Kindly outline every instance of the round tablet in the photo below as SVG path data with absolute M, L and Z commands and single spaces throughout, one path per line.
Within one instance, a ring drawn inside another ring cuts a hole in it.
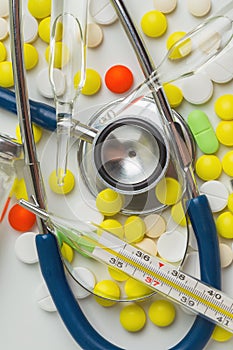
M 177 0 L 154 0 L 154 5 L 155 9 L 165 14 L 170 13 L 175 10 L 175 9 L 177 5 Z
M 233 215 L 230 211 L 226 211 L 218 216 L 216 220 L 216 226 L 218 234 L 224 238 L 228 239 L 232 239 L 233 237 Z
M 13 73 L 12 62 L 8 61 L 4 61 L 0 62 L 0 86 L 6 88 L 10 88 L 14 86 L 14 80 Z
M 7 0 L 1 0 L 0 5 L 0 17 L 8 17 L 9 13 L 9 1 Z
M 38 23 L 36 19 L 31 15 L 29 14 L 24 14 L 23 17 L 23 39 L 25 43 L 30 43 L 34 42 L 37 38 L 38 34 Z
M 172 205 L 176 203 L 180 198 L 182 193 L 182 189 L 179 183 L 176 179 L 169 177 L 165 177 L 167 178 L 164 178 L 159 182 L 155 188 L 155 192 L 156 196 L 161 203 L 167 205 Z
M 166 327 L 170 325 L 174 322 L 176 314 L 176 310 L 174 306 L 170 301 L 161 299 L 162 300 L 157 300 L 152 303 L 149 308 L 148 313 L 151 322 L 157 326 L 162 327 Z
M 28 9 L 29 11 L 35 18 L 40 19 L 47 17 L 51 14 L 51 0 L 28 0 Z
M 89 296 L 94 288 L 96 283 L 95 277 L 93 273 L 88 269 L 84 267 L 78 266 L 79 267 L 74 267 L 72 271 L 73 279 L 68 273 L 67 276 L 68 282 L 71 288 L 76 299 L 83 299 Z M 75 277 L 76 281 L 74 279 Z
M 157 252 L 157 246 L 154 240 L 153 240 L 149 238 L 144 238 L 138 243 L 136 243 L 136 246 L 149 254 L 153 256 L 156 256 Z
M 125 283 L 124 288 L 125 292 L 129 299 L 142 298 L 152 294 L 150 293 L 153 293 L 153 291 L 143 283 L 140 282 L 133 278 L 129 278 Z
M 74 252 L 71 246 L 64 242 L 63 242 L 60 249 L 62 256 L 62 257 L 70 263 L 71 263 L 74 257 Z
M 187 239 L 184 234 L 183 234 L 178 231 L 169 231 L 171 232 L 166 232 L 158 238 L 157 245 L 158 253 L 160 257 L 170 262 L 177 262 L 183 259 L 186 249 L 186 241 Z
M 24 61 L 26 70 L 30 70 L 32 69 L 38 64 L 39 56 L 37 49 L 32 44 L 24 43 Z
M 233 94 L 226 94 L 221 96 L 215 101 L 214 108 L 217 115 L 217 116 L 223 120 L 233 120 Z
M 95 94 L 100 90 L 102 82 L 101 83 L 101 78 L 99 74 L 96 70 L 89 68 L 87 68 L 86 71 L 85 82 L 83 87 L 81 91 L 82 94 L 85 95 L 90 96 Z M 74 78 L 74 85 L 77 89 L 80 81 L 80 72 L 77 72 Z
M 139 216 L 133 215 L 127 218 L 124 224 L 124 226 L 125 238 L 127 242 L 132 243 L 140 242 L 143 238 L 145 234 L 146 229 L 144 221 Z
M 121 311 L 120 314 L 120 322 L 124 329 L 125 329 L 130 332 L 137 332 L 141 330 L 145 325 L 146 321 L 146 316 L 145 312 L 142 307 L 136 304 L 126 305 Z
M 122 196 L 113 190 L 111 189 L 105 189 L 100 192 L 97 196 L 96 201 L 96 206 L 97 208 L 103 215 L 108 216 L 112 216 L 116 214 L 121 210 L 123 203 Z
M 233 337 L 233 334 L 225 329 L 219 326 L 215 326 L 214 330 L 211 337 L 214 340 L 218 342 L 225 342 L 229 340 Z
M 118 18 L 117 14 L 115 10 L 109 1 L 110 0 L 90 0 L 89 7 L 89 11 L 95 22 L 102 25 L 109 25 L 115 22 Z
M 0 62 L 2 62 L 6 60 L 7 56 L 7 51 L 5 46 L 1 41 L 0 43 Z
M 38 72 L 36 79 L 36 85 L 38 90 L 43 97 L 50 98 L 54 98 L 54 93 L 50 82 L 49 75 L 49 70 L 48 68 L 44 68 Z M 60 96 L 65 92 L 66 86 L 65 78 L 64 74 L 60 69 L 54 68 L 53 73 L 53 77 L 56 88 L 56 96 Z
M 5 19 L 0 17 L 0 40 L 3 40 L 7 38 L 9 33 L 9 30 L 8 23 Z
M 220 143 L 226 146 L 233 146 L 233 120 L 228 120 L 230 121 L 221 121 L 217 126 L 216 131 L 216 135 Z
M 181 104 L 183 100 L 183 96 L 182 92 L 180 88 L 174 85 L 169 83 L 170 84 L 166 84 L 163 86 L 164 88 L 165 93 L 169 103 L 172 108 L 176 108 L 177 107 Z
M 133 81 L 134 80 L 133 75 L 130 69 L 127 67 L 123 65 L 117 65 L 110 67 L 107 71 L 105 75 L 105 83 L 108 89 L 114 93 L 121 94 L 126 92 L 132 87 Z
M 23 262 L 29 264 L 33 264 L 38 262 L 38 256 L 35 241 L 36 233 L 34 232 L 27 232 L 23 233 L 16 239 L 15 244 L 15 253 L 18 259 Z
M 188 11 L 194 16 L 199 17 L 200 17 L 204 16 L 208 14 L 211 8 L 211 0 L 194 0 L 196 1 L 191 0 L 187 0 Z
M 171 33 L 167 39 L 166 44 L 167 50 L 171 50 L 169 53 L 169 58 L 174 60 L 175 59 L 179 59 L 186 56 L 187 55 L 191 52 L 192 48 L 192 44 L 190 39 L 187 39 L 185 40 L 180 44 L 173 48 L 173 44 L 174 45 L 181 39 L 186 35 L 186 32 L 180 31 L 176 32 Z
M 233 69 L 231 65 L 231 64 L 233 57 L 232 50 L 228 50 L 226 53 L 222 53 L 219 57 L 217 57 L 212 61 L 211 61 L 206 65 L 204 69 L 205 71 L 213 82 L 221 84 L 229 82 L 233 79 Z
M 94 23 L 88 23 L 87 28 L 87 47 L 90 48 L 95 48 L 97 47 L 102 43 L 103 39 L 103 31 L 101 27 L 98 24 Z
M 230 193 L 228 197 L 228 201 L 227 206 L 229 210 L 233 213 L 233 193 Z
M 19 179 L 17 178 L 16 178 L 13 185 L 11 192 L 11 195 L 14 195 L 16 198 L 18 200 L 22 198 L 26 200 L 28 200 L 28 196 L 27 192 L 26 185 L 24 178 Z
M 215 180 L 219 178 L 222 172 L 222 165 L 220 160 L 217 156 L 213 155 L 201 155 L 197 160 L 195 165 L 195 169 L 198 176 L 204 181 Z
M 162 12 L 156 10 L 152 10 L 152 11 L 147 12 L 142 16 L 141 21 L 141 26 L 143 33 L 149 37 L 156 38 L 161 36 L 166 32 L 167 28 L 167 20 L 165 16 Z
M 124 230 L 122 224 L 118 221 L 114 219 L 107 219 L 103 221 L 102 221 L 99 226 L 100 226 L 97 231 L 98 234 L 101 235 L 104 229 L 105 230 L 106 230 L 117 236 L 122 239 L 123 239 L 124 235 Z M 103 230 L 102 230 L 101 228 L 103 228 Z
M 233 177 L 233 151 L 230 151 L 226 153 L 225 154 L 222 159 L 222 167 L 224 172 L 231 177 Z
M 35 294 L 35 298 L 37 303 L 39 307 L 45 311 L 49 312 L 53 312 L 57 311 L 56 307 L 51 296 L 46 284 L 43 281 L 37 288 Z
M 160 215 L 156 214 L 150 214 L 144 218 L 144 220 L 146 227 L 146 236 L 152 238 L 156 238 L 160 236 L 165 232 L 166 228 L 166 222 L 164 218 Z
M 198 252 L 196 251 L 192 251 L 187 254 L 186 254 L 184 262 L 182 266 L 182 270 L 191 276 L 193 276 L 197 278 L 200 278 L 200 266 Z
M 55 41 L 54 52 L 54 68 L 58 68 L 59 69 L 63 67 L 68 63 L 70 56 L 68 47 L 63 42 L 59 41 L 57 41 L 56 43 Z M 48 45 L 47 49 L 46 47 L 45 56 L 46 60 L 49 64 L 50 54 L 50 45 Z
M 221 268 L 225 268 L 232 264 L 233 258 L 233 252 L 231 247 L 226 244 L 222 243 L 220 243 L 219 246 L 220 254 Z
M 184 99 L 189 102 L 196 105 L 203 104 L 210 100 L 213 94 L 213 84 L 211 80 L 207 74 L 202 72 L 199 72 L 190 77 L 186 78 L 181 81 L 181 87 Z
M 212 212 L 218 212 L 224 209 L 227 205 L 229 193 L 226 187 L 222 182 L 214 180 L 210 181 L 208 181 L 202 184 L 199 189 L 201 194 L 202 194 L 206 195 L 210 205 Z
M 116 300 L 120 298 L 120 289 L 117 283 L 111 280 L 102 280 L 95 285 L 94 290 L 95 296 L 95 300 L 101 305 L 105 307 L 109 307 L 115 305 L 116 303 L 115 299 Z
M 185 227 L 187 225 L 186 220 L 186 218 L 182 203 L 181 201 L 172 206 L 171 211 L 171 215 L 174 222 L 183 227 Z
M 129 274 L 128 276 L 127 274 L 123 272 L 113 268 L 109 266 L 108 269 L 108 271 L 111 277 L 115 280 L 121 282 L 125 281 L 129 278 Z
M 49 185 L 51 189 L 54 193 L 63 195 L 66 194 L 70 193 L 74 188 L 75 184 L 75 178 L 73 174 L 70 170 L 67 170 L 67 172 L 64 178 L 64 183 L 62 186 L 58 185 L 57 180 L 56 170 L 53 170 L 49 177 Z
M 34 139 L 36 144 L 41 140 L 42 134 L 42 128 L 39 126 L 33 123 L 32 122 L 32 127 Z M 16 138 L 19 143 L 22 143 L 20 128 L 19 124 L 17 124 L 16 129 Z
M 16 230 L 20 232 L 24 232 L 29 230 L 33 227 L 36 222 L 36 218 L 35 214 L 22 207 L 18 204 L 15 204 L 10 210 L 8 214 L 8 220 L 11 227 Z

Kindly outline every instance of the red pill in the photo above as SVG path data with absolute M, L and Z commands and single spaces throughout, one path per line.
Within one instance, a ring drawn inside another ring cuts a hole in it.
M 35 223 L 36 222 L 36 218 L 35 214 L 32 213 L 18 204 L 15 204 L 10 210 L 8 216 L 8 221 L 12 228 L 18 231 L 23 232 L 30 230 Z
M 131 87 L 133 83 L 133 75 L 130 69 L 125 66 L 121 65 L 117 65 L 113 66 L 106 72 L 105 77 L 105 83 L 108 89 L 113 92 L 119 94 L 123 93 L 129 90 Z

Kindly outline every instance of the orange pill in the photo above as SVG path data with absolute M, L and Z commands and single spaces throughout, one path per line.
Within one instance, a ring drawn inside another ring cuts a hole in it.
M 127 67 L 123 65 L 117 65 L 113 66 L 106 72 L 105 77 L 105 83 L 108 89 L 113 92 L 119 94 L 123 93 L 129 90 L 131 87 L 133 83 L 133 75 L 130 69 Z
M 8 216 L 8 221 L 12 228 L 18 231 L 23 232 L 29 231 L 35 223 L 36 222 L 36 218 L 35 214 L 32 213 L 18 204 L 15 204 L 10 210 Z

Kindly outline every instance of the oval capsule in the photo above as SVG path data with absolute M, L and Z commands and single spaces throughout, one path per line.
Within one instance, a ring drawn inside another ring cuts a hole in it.
M 203 153 L 207 154 L 211 154 L 215 153 L 218 149 L 219 147 L 219 143 L 214 130 L 210 122 L 208 117 L 203 111 L 199 110 L 193 110 L 188 116 L 187 122 L 190 129 L 198 146 Z

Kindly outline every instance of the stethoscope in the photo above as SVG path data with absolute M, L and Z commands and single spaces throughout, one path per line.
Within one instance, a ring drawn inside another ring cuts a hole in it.
M 55 236 L 51 233 L 43 221 L 38 221 L 40 233 L 36 238 L 36 244 L 42 273 L 58 311 L 66 326 L 75 340 L 83 349 L 92 350 L 121 349 L 112 344 L 97 333 L 87 320 L 74 297 L 66 280 L 63 264 Z M 186 171 L 185 176 L 190 186 L 191 199 L 187 201 L 187 208 L 189 217 L 196 236 L 199 250 L 201 277 L 203 281 L 217 288 L 221 288 L 220 263 L 216 230 L 211 211 L 205 196 L 199 196 L 192 174 L 192 160 L 184 140 L 180 136 L 174 123 L 173 116 L 161 87 L 155 97 L 159 107 L 163 107 L 160 112 L 170 117 L 175 139 L 178 143 L 178 150 L 181 163 L 182 169 Z M 39 207 L 46 210 L 45 196 L 40 168 L 32 135 L 29 102 L 27 96 L 27 89 L 25 80 L 22 54 L 20 22 L 21 15 L 20 0 L 10 0 L 11 17 L 11 29 L 12 51 L 17 111 L 20 123 L 24 150 L 25 167 L 32 186 L 30 193 Z M 197 316 L 193 325 L 186 335 L 173 349 L 203 349 L 210 337 L 215 326 L 201 317 Z M 36 115 L 39 106 L 40 110 L 49 116 L 49 125 L 53 129 L 55 122 L 53 109 L 36 103 L 31 103 L 31 116 Z M 135 41 L 143 51 L 140 55 L 145 63 L 144 70 L 147 76 L 154 70 L 153 66 L 136 30 L 137 40 Z M 122 1 L 112 1 L 121 19 L 124 14 L 124 23 L 134 30 L 133 24 Z M 6 108 L 8 107 L 6 97 L 11 96 L 11 108 L 16 113 L 14 95 L 1 89 L 1 101 Z M 157 129 L 150 129 L 154 125 L 149 122 L 147 127 L 143 129 L 146 135 L 150 130 L 154 142 L 158 143 L 160 136 Z M 115 131 L 122 131 L 122 120 L 117 118 L 115 129 L 108 131 L 107 137 L 112 134 L 113 140 Z M 154 183 L 153 173 L 156 172 L 156 168 L 151 170 L 152 178 L 148 186 Z M 97 142 L 102 133 L 95 136 Z M 107 124 L 105 128 L 112 128 L 111 124 Z M 126 151 L 124 146 L 122 152 Z M 131 153 L 132 158 L 135 153 Z M 111 176 L 111 166 L 109 171 Z M 101 167 L 101 160 L 96 160 L 100 162 Z M 127 148 L 128 156 L 130 156 Z

